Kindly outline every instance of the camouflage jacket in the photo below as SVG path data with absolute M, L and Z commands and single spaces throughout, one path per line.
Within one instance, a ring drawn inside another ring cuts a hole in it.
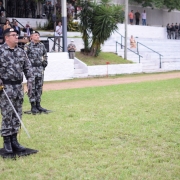
M 23 81 L 23 72 L 24 72 L 26 79 L 30 82 L 32 82 L 34 78 L 31 64 L 24 50 L 18 47 L 15 47 L 14 50 L 11 50 L 7 44 L 5 42 L 0 48 L 0 79 L 10 80 L 11 81 L 19 81 L 19 80 Z
M 47 66 L 48 63 L 47 58 L 47 51 L 43 43 L 40 42 L 35 44 L 34 42 L 30 42 L 30 43 L 25 44 L 24 49 L 25 50 L 32 65 L 33 69 L 33 73 L 35 76 L 42 77 L 46 66 Z

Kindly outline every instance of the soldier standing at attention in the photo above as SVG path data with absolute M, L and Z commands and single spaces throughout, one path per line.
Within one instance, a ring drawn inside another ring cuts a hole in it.
M 22 49 L 17 46 L 18 42 L 18 34 L 14 28 L 9 28 L 4 31 L 5 42 L 0 48 L 0 85 L 1 89 L 0 94 L 0 106 L 2 118 L 1 135 L 4 141 L 4 151 L 7 153 L 12 153 L 16 151 L 20 152 L 25 151 L 25 147 L 21 146 L 17 140 L 17 134 L 20 128 L 20 122 L 9 102 L 5 94 L 2 90 L 3 87 L 9 97 L 9 98 L 18 114 L 21 119 L 22 115 L 23 93 L 23 88 L 22 84 L 23 78 L 23 72 L 27 80 L 28 90 L 29 88 L 28 94 L 31 95 L 32 91 L 32 83 L 34 78 L 32 72 L 32 67 L 30 62 L 26 54 L 23 49 Z
M 48 111 L 40 106 L 42 91 L 44 75 L 44 71 L 48 63 L 47 60 L 47 51 L 43 43 L 40 42 L 39 37 L 39 32 L 37 31 L 32 31 L 30 36 L 31 42 L 27 43 L 24 47 L 24 51 L 25 50 L 32 65 L 33 71 L 33 73 L 35 77 L 33 84 L 32 93 L 30 97 L 29 95 L 29 100 L 31 104 L 31 112 L 34 114 L 41 112 L 45 112 Z

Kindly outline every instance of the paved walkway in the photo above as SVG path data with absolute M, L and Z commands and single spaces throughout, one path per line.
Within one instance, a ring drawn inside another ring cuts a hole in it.
M 180 78 L 180 72 L 170 72 L 172 73 L 153 74 L 149 74 L 135 75 L 124 77 L 115 78 L 111 77 L 99 78 L 81 79 L 68 80 L 59 82 L 47 82 L 44 84 L 43 91 L 55 90 L 68 89 L 79 88 L 92 87 L 105 86 L 121 84 L 136 83 L 141 82 L 152 81 L 156 81 L 163 80 Z

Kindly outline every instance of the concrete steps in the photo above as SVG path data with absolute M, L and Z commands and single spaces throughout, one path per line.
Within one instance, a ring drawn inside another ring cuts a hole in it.
M 74 78 L 83 78 L 88 77 L 88 70 L 85 69 L 87 69 L 87 65 L 86 65 L 76 58 L 74 60 Z

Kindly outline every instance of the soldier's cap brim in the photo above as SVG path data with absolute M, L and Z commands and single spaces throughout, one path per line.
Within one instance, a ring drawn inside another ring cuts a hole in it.
M 13 28 L 6 28 L 8 29 L 4 30 L 3 34 L 4 36 L 8 33 L 12 32 L 16 32 L 17 34 L 17 30 Z

